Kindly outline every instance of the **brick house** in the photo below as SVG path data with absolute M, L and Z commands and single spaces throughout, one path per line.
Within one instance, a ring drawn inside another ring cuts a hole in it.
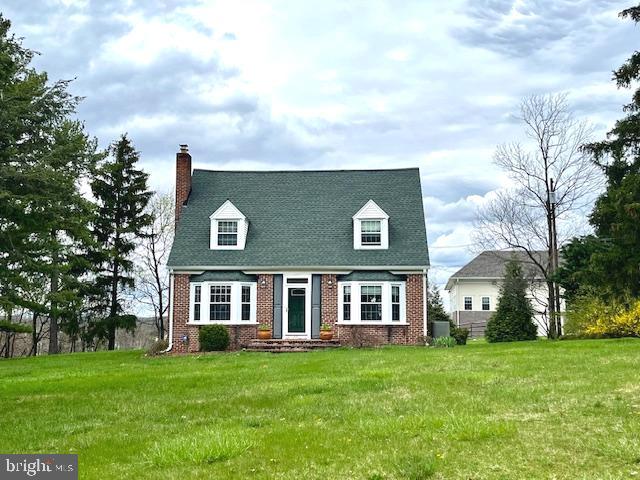
M 232 349 L 238 349 L 255 339 L 260 322 L 271 326 L 274 339 L 318 339 L 321 324 L 332 324 L 335 339 L 345 345 L 378 344 L 416 344 L 426 332 L 425 282 L 429 263 L 419 169 L 308 171 L 215 171 L 191 169 L 192 158 L 185 145 L 176 156 L 176 235 L 168 263 L 170 278 L 169 342 L 171 351 L 177 353 L 199 351 L 198 328 L 214 323 L 228 325 Z

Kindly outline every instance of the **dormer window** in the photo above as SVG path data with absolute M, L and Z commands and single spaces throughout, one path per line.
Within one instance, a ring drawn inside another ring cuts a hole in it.
M 218 232 L 218 246 L 237 246 L 238 242 L 238 221 L 227 221 L 217 220 Z
M 373 200 L 369 200 L 353 217 L 354 239 L 354 249 L 388 249 L 389 243 L 389 231 L 388 227 L 389 215 Z
M 361 246 L 381 246 L 381 220 L 361 220 Z
M 242 212 L 228 199 L 224 204 L 217 209 L 210 217 L 211 225 L 211 233 L 210 248 L 214 250 L 242 250 L 245 246 L 248 229 L 248 221 Z

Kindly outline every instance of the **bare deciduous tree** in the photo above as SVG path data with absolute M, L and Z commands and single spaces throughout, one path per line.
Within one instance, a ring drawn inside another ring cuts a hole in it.
M 561 333 L 561 324 L 559 316 L 560 302 L 558 287 L 553 280 L 553 274 L 558 265 L 558 245 L 579 233 L 579 229 L 585 224 L 584 217 L 602 184 L 602 177 L 599 170 L 581 148 L 590 138 L 592 130 L 588 123 L 575 119 L 568 105 L 566 94 L 530 96 L 522 101 L 518 118 L 523 123 L 528 141 L 526 145 L 516 142 L 498 145 L 494 157 L 495 164 L 504 170 L 513 183 L 513 187 L 501 190 L 478 210 L 474 235 L 476 241 L 482 249 L 518 249 L 525 252 L 533 264 L 537 266 L 547 285 L 548 292 L 547 311 L 549 337 L 555 337 Z M 539 256 L 536 251 L 546 251 L 549 255 Z
M 165 316 L 168 310 L 169 278 L 166 268 L 166 263 L 173 240 L 174 228 L 174 201 L 172 193 L 155 193 L 147 207 L 147 211 L 154 220 L 141 239 L 141 243 L 138 249 L 138 264 L 137 295 L 140 302 L 145 306 L 153 310 L 155 323 L 159 339 L 164 338 L 166 329 L 165 322 Z

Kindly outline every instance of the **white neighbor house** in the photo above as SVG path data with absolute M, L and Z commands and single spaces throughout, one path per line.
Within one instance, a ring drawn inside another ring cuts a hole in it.
M 454 322 L 459 326 L 469 328 L 471 337 L 478 337 L 483 336 L 487 321 L 496 310 L 500 287 L 504 274 L 505 265 L 512 257 L 521 262 L 523 273 L 530 283 L 529 296 L 533 307 L 536 313 L 534 320 L 538 326 L 538 334 L 546 337 L 548 330 L 548 289 L 539 269 L 525 252 L 519 251 L 486 251 L 481 253 L 470 262 L 449 278 L 445 288 L 449 292 L 451 316 Z M 537 260 L 542 264 L 546 264 L 547 252 L 534 252 Z M 561 302 L 561 310 L 564 311 L 564 302 Z

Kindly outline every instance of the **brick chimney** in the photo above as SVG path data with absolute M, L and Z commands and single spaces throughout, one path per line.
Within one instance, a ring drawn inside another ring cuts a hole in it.
M 180 150 L 176 155 L 176 183 L 175 226 L 177 226 L 183 206 L 187 200 L 191 190 L 191 156 L 188 152 L 188 145 L 184 144 L 180 144 Z

